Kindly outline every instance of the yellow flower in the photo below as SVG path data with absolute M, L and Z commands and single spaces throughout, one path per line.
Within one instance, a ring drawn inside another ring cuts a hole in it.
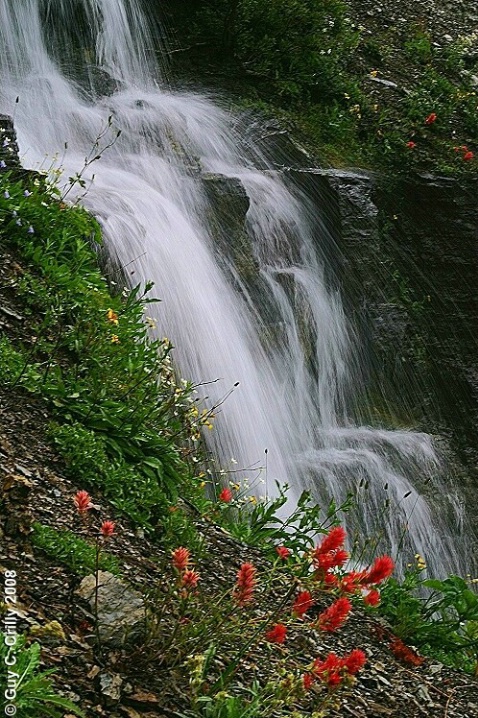
M 115 334 L 111 335 L 111 342 L 117 344 L 115 343 L 120 343 L 119 337 Z
M 370 76 L 373 77 L 377 77 L 378 73 L 378 70 L 371 70 L 370 72 Z
M 118 316 L 114 310 L 112 309 L 108 309 L 106 313 L 106 317 L 108 321 L 112 324 L 118 324 Z

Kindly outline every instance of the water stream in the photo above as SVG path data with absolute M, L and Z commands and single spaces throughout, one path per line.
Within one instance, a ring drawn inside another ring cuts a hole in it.
M 162 301 L 152 307 L 160 334 L 171 338 L 181 375 L 201 383 L 209 405 L 218 402 L 239 381 L 239 385 L 221 406 L 213 431 L 206 434 L 210 449 L 225 468 L 244 467 L 253 479 L 267 454 L 269 491 L 276 480 L 289 483 L 295 496 L 308 487 L 319 502 L 327 503 L 332 496 L 339 502 L 361 485 L 359 529 L 385 538 L 382 547 L 396 553 L 402 544 L 424 555 L 435 573 L 460 569 L 460 530 L 462 518 L 459 502 L 440 483 L 439 463 L 430 436 L 422 433 L 355 426 L 348 417 L 347 398 L 353 395 L 361 344 L 347 321 L 339 293 L 326 279 L 316 208 L 277 171 L 262 171 L 269 163 L 254 144 L 240 135 L 236 119 L 205 95 L 170 91 L 152 47 L 160 51 L 165 41 L 145 19 L 139 0 L 6 0 L 0 4 L 0 112 L 14 115 L 24 166 L 47 167 L 59 153 L 65 179 L 80 171 L 100 132 L 111 123 L 122 130 L 121 137 L 83 174 L 95 178 L 82 201 L 102 223 L 108 251 L 127 271 L 133 283 L 155 281 L 154 292 Z M 249 199 L 245 228 L 256 274 L 254 291 L 245 283 L 240 270 L 215 240 L 213 210 L 206 179 L 209 173 L 239 180 Z M 427 498 L 421 490 L 428 479 L 432 487 Z

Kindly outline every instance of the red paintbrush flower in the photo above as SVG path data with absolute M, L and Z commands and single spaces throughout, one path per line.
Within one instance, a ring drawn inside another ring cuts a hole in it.
M 319 614 L 316 627 L 321 630 L 332 632 L 336 630 L 342 626 L 346 620 L 351 610 L 352 605 L 349 599 L 345 597 L 341 597 L 335 601 L 332 605 L 320 614 Z
M 172 552 L 172 563 L 175 568 L 180 571 L 186 570 L 188 566 L 190 558 L 190 553 L 188 549 L 183 547 L 179 547 Z
M 306 673 L 302 675 L 303 686 L 305 691 L 311 690 L 310 689 L 313 684 L 314 680 L 314 676 L 310 673 Z
M 108 520 L 103 522 L 100 528 L 100 533 L 106 538 L 107 538 L 113 535 L 115 528 L 115 523 L 111 521 Z
M 304 591 L 299 593 L 294 602 L 292 609 L 293 614 L 297 617 L 301 617 L 314 605 L 314 601 L 309 591 Z
M 233 496 L 232 492 L 229 488 L 225 487 L 227 488 L 223 488 L 219 495 L 218 500 L 227 503 L 231 502 Z
M 425 120 L 425 124 L 427 125 L 431 125 L 432 124 L 437 120 L 437 116 L 436 113 L 430 113 Z
M 91 498 L 87 491 L 83 490 L 79 490 L 75 495 L 73 499 L 78 511 L 81 513 L 83 513 L 92 508 Z
M 467 151 L 463 156 L 463 161 L 471 161 L 474 157 L 474 153 L 471 151 Z
M 185 588 L 189 589 L 196 588 L 198 582 L 200 578 L 199 574 L 192 570 L 188 570 L 183 573 L 182 578 L 182 584 Z
M 407 148 L 412 149 L 414 149 L 416 147 L 416 143 L 413 141 L 408 141 L 406 144 Z
M 350 571 L 344 576 L 340 582 L 340 588 L 343 593 L 355 593 L 360 589 L 365 576 L 366 576 L 366 572 L 362 571 Z
M 397 659 L 401 660 L 402 662 L 417 666 L 421 665 L 424 662 L 425 658 L 420 656 L 407 646 L 403 642 L 402 640 L 397 637 L 390 644 L 390 648 L 393 653 Z
M 345 529 L 341 526 L 337 526 L 332 528 L 317 547 L 316 546 L 315 552 L 321 554 L 336 550 L 342 547 L 345 541 L 346 535 Z
M 377 606 L 380 604 L 381 598 L 380 592 L 376 589 L 372 589 L 364 596 L 363 600 L 366 605 L 373 606 Z
M 285 640 L 287 632 L 287 627 L 283 624 L 280 623 L 276 624 L 265 634 L 266 640 L 272 643 L 278 643 L 282 644 Z
M 320 680 L 326 683 L 331 687 L 338 686 L 342 681 L 343 660 L 334 653 L 330 653 L 324 661 L 317 659 L 314 662 L 312 670 L 315 676 Z
M 237 574 L 237 578 L 233 593 L 233 598 L 241 607 L 252 600 L 254 590 L 256 583 L 255 577 L 256 569 L 251 563 L 243 563 Z
M 330 572 L 326 572 L 324 575 L 320 576 L 320 577 L 327 588 L 332 588 L 336 587 L 339 581 L 338 578 L 334 573 Z
M 365 664 L 367 660 L 365 653 L 359 649 L 354 649 L 350 654 L 343 659 L 343 663 L 345 668 L 350 675 L 355 675 Z
M 374 563 L 370 569 L 366 572 L 363 580 L 363 584 L 366 585 L 379 584 L 391 575 L 394 569 L 394 560 L 389 556 L 385 555 L 375 559 Z
M 279 557 L 283 560 L 285 560 L 289 558 L 290 554 L 291 553 L 289 549 L 284 546 L 276 546 L 276 551 Z

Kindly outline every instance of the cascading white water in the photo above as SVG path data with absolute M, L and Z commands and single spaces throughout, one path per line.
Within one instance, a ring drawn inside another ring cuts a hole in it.
M 460 568 L 457 529 L 462 517 L 451 498 L 445 508 L 428 502 L 412 482 L 437 473 L 438 464 L 429 435 L 404 431 L 389 431 L 353 426 L 347 419 L 345 400 L 354 342 L 337 292 L 327 287 L 314 231 L 314 208 L 276 172 L 257 170 L 267 164 L 257 148 L 237 137 L 233 118 L 203 95 L 171 92 L 163 85 L 151 48 L 161 46 L 148 27 L 139 0 L 4 0 L 0 5 L 0 111 L 14 115 L 24 165 L 36 168 L 68 144 L 63 163 L 66 178 L 79 170 L 110 115 L 123 135 L 86 174 L 96 176 L 82 202 L 101 220 L 109 252 L 134 274 L 134 282 L 155 281 L 154 293 L 163 301 L 154 309 L 160 332 L 174 341 L 176 361 L 183 375 L 198 383 L 222 379 L 203 388 L 213 405 L 238 381 L 240 385 L 220 408 L 215 430 L 207 439 L 220 462 L 228 467 L 232 456 L 241 467 L 259 467 L 268 449 L 268 481 L 288 482 L 296 494 L 308 487 L 318 501 L 341 500 L 362 484 L 360 528 L 373 535 L 384 534 L 387 547 L 395 554 L 403 538 L 425 557 L 436 573 Z M 221 256 L 210 225 L 211 208 L 203 174 L 214 173 L 240 181 L 250 201 L 246 222 L 263 300 L 249 292 L 230 258 Z M 75 61 L 66 58 L 66 27 L 87 29 L 72 33 Z

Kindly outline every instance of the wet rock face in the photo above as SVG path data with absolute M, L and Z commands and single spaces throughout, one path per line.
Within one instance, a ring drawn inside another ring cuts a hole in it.
M 244 188 L 239 179 L 235 178 L 230 178 L 220 174 L 202 173 L 200 178 L 204 186 L 208 202 L 207 212 L 215 246 L 218 250 L 216 255 L 225 270 L 233 268 L 242 281 L 253 286 L 258 280 L 259 268 L 254 258 L 252 245 L 245 228 L 246 217 L 250 202 Z M 228 266 L 223 261 L 227 258 Z
M 314 169 L 297 172 L 322 213 L 323 222 L 336 243 L 339 258 L 335 263 L 348 314 L 363 341 L 358 351 L 365 389 L 355 410 L 362 421 L 390 420 L 392 406 L 394 417 L 405 425 L 414 425 L 447 436 L 473 484 L 477 479 L 476 428 L 478 424 L 478 355 L 476 349 L 476 328 L 478 324 L 478 189 L 475 182 L 464 186 L 453 180 L 430 177 L 420 177 L 396 180 L 381 178 L 362 172 Z
M 402 293 L 408 303 L 416 336 L 423 337 L 422 347 L 423 383 L 428 394 L 433 395 L 439 412 L 438 425 L 450 427 L 462 458 L 476 471 L 475 439 L 478 420 L 478 366 L 476 329 L 478 325 L 478 189 L 476 181 L 463 184 L 448 179 L 421 177 L 414 181 L 404 180 L 394 186 L 377 191 L 377 199 L 382 219 L 391 217 L 386 234 L 399 281 L 402 276 Z

